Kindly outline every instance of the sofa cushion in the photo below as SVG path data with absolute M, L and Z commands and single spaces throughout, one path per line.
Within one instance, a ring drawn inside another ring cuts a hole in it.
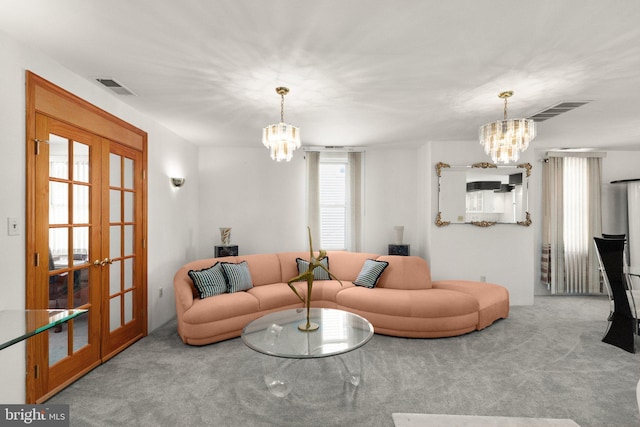
M 416 290 L 401 290 L 378 288 L 370 289 L 357 286 L 345 289 L 337 294 L 337 304 L 341 308 L 353 309 L 363 313 L 378 313 L 382 315 L 397 316 L 403 318 L 445 318 L 475 314 L 473 325 L 477 324 L 478 301 L 472 296 L 459 292 L 442 289 Z
M 361 270 L 366 259 L 377 259 L 379 254 L 366 253 L 362 252 L 331 251 L 327 253 L 331 260 L 331 273 L 338 279 L 342 281 L 349 281 L 353 282 L 357 277 Z
M 384 271 L 376 287 L 392 289 L 410 289 L 415 290 L 432 288 L 431 276 L 428 263 L 422 258 L 415 256 L 380 256 L 375 259 L 382 261 L 386 261 L 390 264 Z
M 302 307 L 303 303 L 289 287 L 286 283 L 278 283 L 274 284 L 253 287 L 246 292 L 252 295 L 258 300 L 260 310 L 264 311 L 278 309 L 285 309 L 294 306 Z M 305 292 L 301 288 L 297 288 L 301 296 L 305 296 Z
M 373 288 L 376 284 L 382 273 L 389 264 L 388 262 L 384 261 L 379 261 L 370 259 L 366 259 L 360 272 L 357 277 L 353 282 L 357 286 L 361 286 L 369 288 Z
M 338 293 L 345 289 L 347 289 L 355 286 L 351 281 L 345 281 L 329 280 L 327 281 L 316 281 L 313 286 L 312 293 L 312 305 L 318 302 L 317 306 L 321 306 L 325 307 L 326 305 L 319 304 L 322 301 L 335 303 Z M 303 289 L 304 295 L 306 295 L 306 286 L 301 286 Z
M 254 286 L 259 286 L 267 284 L 280 283 L 285 281 L 281 274 L 280 263 L 279 257 L 275 254 L 250 254 L 252 255 L 237 256 L 235 262 L 247 261 L 253 285 Z M 294 257 L 292 261 L 295 267 Z
M 201 299 L 222 294 L 227 292 L 227 285 L 221 264 L 217 261 L 212 267 L 199 270 L 192 270 L 188 271 L 188 275 L 192 280 L 196 288 Z
M 472 296 L 478 300 L 479 308 L 479 316 L 477 328 L 479 330 L 491 325 L 496 319 L 508 317 L 510 308 L 509 293 L 505 287 L 491 283 L 459 280 L 442 280 L 433 282 L 433 288 L 438 289 L 445 289 L 467 294 Z
M 202 300 L 198 299 L 194 300 L 192 307 L 184 313 L 182 320 L 189 324 L 197 324 L 202 329 L 207 329 L 210 322 L 222 321 L 225 322 L 229 319 L 238 317 L 253 316 L 260 312 L 259 301 L 252 295 L 247 292 L 224 293 L 215 297 Z
M 314 280 L 330 280 L 329 274 L 326 271 L 319 267 L 315 267 L 313 270 L 313 274 Z M 296 258 L 296 261 L 298 270 L 298 274 L 300 275 L 307 272 L 309 268 L 309 261 L 301 258 Z M 329 258 L 327 257 L 320 261 L 320 264 L 324 266 L 325 268 L 329 269 Z
M 233 263 L 222 262 L 221 264 L 227 279 L 228 287 L 228 292 L 231 293 L 248 290 L 252 288 L 253 284 L 251 279 L 251 275 L 246 261 L 243 261 L 237 264 Z

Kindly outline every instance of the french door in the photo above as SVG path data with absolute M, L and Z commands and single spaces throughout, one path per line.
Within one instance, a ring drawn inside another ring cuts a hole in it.
M 146 334 L 145 212 L 144 153 L 138 149 L 119 143 L 87 129 L 39 112 L 34 112 L 34 138 L 28 142 L 27 241 L 27 309 L 81 308 L 88 310 L 86 314 L 31 338 L 27 344 L 27 403 L 41 402 Z

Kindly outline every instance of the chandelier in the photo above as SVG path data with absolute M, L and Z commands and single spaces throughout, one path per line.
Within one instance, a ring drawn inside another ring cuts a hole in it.
M 271 158 L 279 162 L 283 160 L 289 161 L 292 159 L 294 150 L 301 147 L 300 133 L 297 127 L 284 123 L 284 95 L 288 94 L 289 89 L 285 87 L 277 87 L 276 91 L 281 97 L 281 119 L 279 123 L 270 125 L 264 128 L 262 142 L 270 151 Z
M 528 148 L 529 143 L 536 137 L 535 121 L 531 119 L 507 119 L 507 99 L 513 95 L 513 91 L 507 91 L 499 94 L 498 97 L 504 100 L 504 119 L 497 121 L 485 124 L 480 128 L 479 133 L 480 144 L 484 146 L 485 153 L 491 157 L 494 163 L 506 163 L 518 161 L 520 153 Z

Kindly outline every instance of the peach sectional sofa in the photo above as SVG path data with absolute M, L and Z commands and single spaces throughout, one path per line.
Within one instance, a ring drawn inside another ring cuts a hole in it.
M 426 261 L 416 256 L 382 256 L 374 254 L 339 251 L 328 251 L 329 270 L 343 283 L 332 280 L 315 280 L 312 293 L 312 306 L 341 309 L 361 315 L 372 323 L 376 333 L 400 337 L 429 338 L 454 336 L 485 328 L 498 319 L 507 317 L 509 313 L 509 293 L 504 287 L 489 283 L 453 280 L 431 281 L 430 269 Z M 298 275 L 297 258 L 308 259 L 308 252 L 284 252 L 198 260 L 187 264 L 178 270 L 174 278 L 174 285 L 179 335 L 186 344 L 203 345 L 240 336 L 243 327 L 249 322 L 271 312 L 304 306 L 285 282 Z M 188 272 L 207 269 L 218 262 L 236 264 L 244 262 L 250 273 L 251 289 L 201 298 Z M 367 259 L 389 262 L 373 289 L 353 284 Z M 294 284 L 301 294 L 306 294 L 306 282 Z

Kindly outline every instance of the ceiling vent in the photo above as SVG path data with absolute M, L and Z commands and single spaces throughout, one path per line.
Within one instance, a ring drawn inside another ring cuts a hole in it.
M 112 91 L 119 95 L 135 95 L 135 93 L 114 79 L 106 77 L 104 78 L 96 78 L 96 82 L 97 81 Z
M 563 102 L 552 106 L 527 118 L 534 120 L 536 122 L 541 122 L 577 108 L 590 102 L 591 101 L 573 101 L 571 102 Z

